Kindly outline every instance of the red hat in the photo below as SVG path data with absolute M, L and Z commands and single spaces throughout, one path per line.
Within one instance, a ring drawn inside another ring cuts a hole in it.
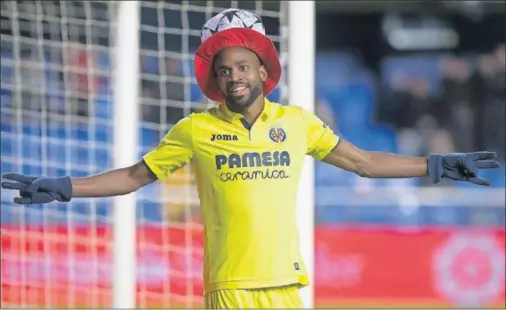
M 268 76 L 264 84 L 264 95 L 267 95 L 275 89 L 280 79 L 282 70 L 278 55 L 273 43 L 262 31 L 264 26 L 260 24 L 260 30 L 253 29 L 259 29 L 258 24 L 259 18 L 256 20 L 257 24 L 246 29 L 250 16 L 258 17 L 246 11 L 234 9 L 230 9 L 212 18 L 203 28 L 210 33 L 210 28 L 205 28 L 213 19 L 222 18 L 214 22 L 218 24 L 213 29 L 225 28 L 215 32 L 204 39 L 204 31 L 203 34 L 203 41 L 197 50 L 194 57 L 195 65 L 195 73 L 197 82 L 203 93 L 210 99 L 214 101 L 222 101 L 224 98 L 217 84 L 213 70 L 213 60 L 217 53 L 226 48 L 231 47 L 243 47 L 255 52 L 262 61 L 267 70 Z M 221 20 L 228 15 L 234 15 L 224 24 Z M 242 21 L 237 18 L 243 17 Z M 244 20 L 246 16 L 246 23 Z

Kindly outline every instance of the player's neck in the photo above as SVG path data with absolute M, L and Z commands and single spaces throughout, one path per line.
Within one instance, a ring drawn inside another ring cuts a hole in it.
M 263 111 L 265 103 L 264 98 L 263 96 L 258 96 L 258 97 L 253 104 L 241 111 L 241 113 L 249 124 L 253 125 Z

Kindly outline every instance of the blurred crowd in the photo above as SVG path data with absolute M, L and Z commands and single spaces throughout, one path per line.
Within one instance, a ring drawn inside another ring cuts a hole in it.
M 422 156 L 432 152 L 469 152 L 479 150 L 497 151 L 501 160 L 505 160 L 505 108 L 506 76 L 505 45 L 503 44 L 491 51 L 474 57 L 447 55 L 440 59 L 438 87 L 433 87 L 426 77 L 409 75 L 398 72 L 379 90 L 375 106 L 376 122 L 395 128 L 399 153 L 409 156 Z M 23 99 L 21 103 L 23 110 L 40 111 L 45 108 L 49 114 L 67 114 L 85 117 L 90 115 L 90 100 L 96 100 L 99 93 L 104 93 L 108 80 L 107 68 L 91 69 L 94 57 L 87 50 L 76 48 L 69 53 L 66 72 L 57 69 L 65 67 L 60 64 L 50 63 L 45 78 L 36 52 L 28 51 L 21 54 L 20 78 L 23 82 L 20 90 Z M 141 56 L 141 72 L 140 91 L 143 121 L 154 124 L 171 125 L 190 113 L 207 108 L 212 104 L 202 96 L 195 83 L 191 83 L 180 60 L 169 56 L 160 59 Z M 316 107 L 316 112 L 331 128 L 336 128 L 333 109 L 321 101 Z M 2 106 L 11 106 L 12 90 L 2 87 Z M 14 83 L 13 75 L 7 73 L 8 66 L 2 66 L 3 85 Z
M 388 86 L 381 89 L 376 116 L 378 122 L 393 126 L 397 132 L 399 152 L 411 156 L 421 156 L 433 152 L 469 152 L 479 150 L 496 151 L 503 161 L 505 154 L 505 69 L 505 45 L 502 44 L 492 51 L 479 55 L 473 60 L 463 56 L 448 55 L 441 58 L 439 66 L 439 73 L 441 80 L 437 89 L 431 89 L 429 81 L 421 77 L 410 77 L 399 74 L 392 78 Z

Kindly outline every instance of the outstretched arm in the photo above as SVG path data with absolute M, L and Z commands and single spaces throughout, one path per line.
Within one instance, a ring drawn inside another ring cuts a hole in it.
M 132 166 L 120 169 L 112 170 L 92 176 L 80 178 L 72 178 L 68 176 L 56 178 L 48 177 L 32 177 L 14 173 L 8 173 L 2 176 L 9 181 L 1 183 L 2 188 L 15 190 L 19 190 L 19 197 L 14 197 L 14 202 L 21 204 L 47 203 L 56 200 L 62 202 L 68 202 L 74 197 L 109 197 L 128 194 L 156 180 L 156 177 L 146 165 L 143 161 Z
M 301 108 L 302 123 L 305 127 L 307 149 L 306 154 L 342 169 L 353 172 L 362 177 L 375 178 L 411 178 L 428 176 L 434 183 L 438 183 L 442 178 L 446 178 L 459 181 L 467 181 L 479 185 L 490 185 L 490 182 L 478 177 L 478 170 L 483 169 L 499 168 L 500 164 L 495 160 L 497 155 L 492 152 L 459 153 L 445 154 L 431 154 L 427 157 L 408 157 L 389 153 L 365 151 L 358 148 L 340 138 L 314 114 Z
M 348 171 L 353 172 L 362 177 L 373 178 L 404 178 L 423 177 L 428 175 L 427 157 L 408 157 L 389 153 L 377 152 L 370 152 L 361 150 L 352 144 L 341 139 L 339 143 L 323 160 L 325 162 Z
M 157 178 L 151 171 L 143 161 L 139 161 L 138 163 L 132 166 L 106 172 L 83 178 L 72 178 L 73 197 L 108 197 L 128 194 L 136 191 L 142 187 L 155 181 Z
M 468 181 L 478 185 L 482 185 L 489 186 L 490 182 L 478 177 L 478 173 L 479 169 L 488 169 L 497 168 L 501 165 L 495 159 L 497 154 L 490 152 L 462 153 L 448 154 L 432 154 L 427 157 L 409 157 L 388 153 L 364 151 L 359 149 L 350 143 L 340 140 L 336 147 L 323 159 L 323 161 L 345 170 L 353 172 L 362 177 L 375 178 L 407 178 L 422 177 L 429 176 L 434 183 L 438 183 L 442 178 L 446 178 L 458 181 Z

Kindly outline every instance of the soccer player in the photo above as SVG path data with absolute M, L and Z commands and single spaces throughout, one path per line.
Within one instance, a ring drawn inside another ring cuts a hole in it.
M 432 154 L 425 158 L 413 158 L 384 153 L 364 151 L 341 139 L 314 114 L 296 106 L 285 106 L 269 101 L 266 97 L 278 84 L 281 74 L 281 67 L 273 44 L 258 27 L 241 27 L 233 22 L 236 17 L 252 13 L 229 10 L 214 18 L 231 17 L 228 24 L 222 20 L 210 20 L 206 25 L 221 25 L 219 30 L 203 40 L 195 55 L 196 78 L 203 94 L 220 104 L 203 112 L 193 114 L 179 121 L 155 148 L 134 165 L 83 178 L 59 177 L 31 177 L 10 173 L 3 176 L 10 181 L 2 183 L 3 188 L 21 191 L 13 202 L 20 204 L 36 204 L 54 201 L 67 202 L 76 197 L 105 197 L 128 194 L 158 179 L 164 179 L 178 169 L 191 162 L 195 167 L 204 225 L 205 245 L 204 272 L 206 308 L 299 308 L 303 306 L 297 289 L 309 284 L 306 268 L 300 253 L 295 209 L 298 182 L 304 157 L 308 155 L 332 165 L 368 178 L 399 178 L 430 177 L 435 184 L 443 178 L 472 182 L 479 185 L 489 185 L 488 181 L 478 177 L 478 170 L 499 167 L 494 154 L 489 152 L 446 154 Z

